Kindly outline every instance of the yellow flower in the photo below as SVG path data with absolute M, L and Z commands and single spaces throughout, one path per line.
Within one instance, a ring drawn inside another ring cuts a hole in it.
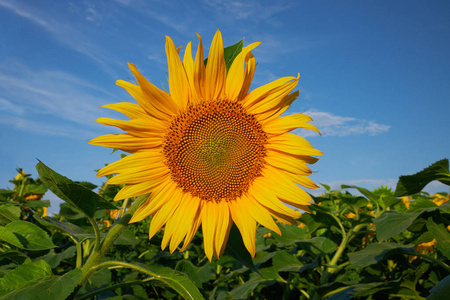
M 407 209 L 409 210 L 410 208 L 410 198 L 407 196 L 404 196 L 400 197 L 400 198 L 404 204 Z
M 436 194 L 431 196 L 432 197 L 434 197 L 433 202 L 434 203 L 438 206 L 440 206 L 444 203 L 450 199 L 450 195 L 446 197 L 445 197 L 440 194 Z
M 162 243 L 162 250 L 170 243 L 169 249 L 171 253 L 184 241 L 181 251 L 187 248 L 198 228 L 202 225 L 205 253 L 210 261 L 213 255 L 220 257 L 224 250 L 232 224 L 236 224 L 242 236 L 245 246 L 251 255 L 255 256 L 255 239 L 257 222 L 279 234 L 281 233 L 273 218 L 284 223 L 294 224 L 301 213 L 285 204 L 307 211 L 311 197 L 295 183 L 310 188 L 317 188 L 316 184 L 306 176 L 312 173 L 306 164 L 315 163 L 318 159 L 311 156 L 323 155 L 301 137 L 288 132 L 298 128 L 303 128 L 318 131 L 313 125 L 308 124 L 311 117 L 301 114 L 279 117 L 298 96 L 298 91 L 291 93 L 297 85 L 299 77 L 284 77 L 248 92 L 253 78 L 256 64 L 251 51 L 260 44 L 254 43 L 244 47 L 227 70 L 224 58 L 224 48 L 221 33 L 217 30 L 211 45 L 207 62 L 205 67 L 202 41 L 200 35 L 195 61 L 192 57 L 191 42 L 187 45 L 182 62 L 172 40 L 166 36 L 166 51 L 168 63 L 168 77 L 170 94 L 159 89 L 145 79 L 133 64 L 128 64 L 138 84 L 119 80 L 116 84 L 127 90 L 139 104 L 121 102 L 103 106 L 123 113 L 132 120 L 127 121 L 99 118 L 96 122 L 121 128 L 127 133 L 100 136 L 90 141 L 91 144 L 120 149 L 131 154 L 105 167 L 98 172 L 98 176 L 118 174 L 107 181 L 108 184 L 126 184 L 114 198 L 118 200 L 149 194 L 148 198 L 136 212 L 130 222 L 138 222 L 151 215 L 149 234 L 150 239 L 165 225 Z
M 22 170 L 19 172 L 18 173 L 15 178 L 16 181 L 20 180 L 20 179 L 26 175 L 24 171 Z

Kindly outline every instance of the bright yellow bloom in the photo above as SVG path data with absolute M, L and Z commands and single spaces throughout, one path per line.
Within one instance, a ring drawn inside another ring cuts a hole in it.
M 227 71 L 224 56 L 224 48 L 221 33 L 217 30 L 211 45 L 207 62 L 205 67 L 202 41 L 200 35 L 195 61 L 192 56 L 191 43 L 187 45 L 182 62 L 172 40 L 166 36 L 166 50 L 168 65 L 169 94 L 159 89 L 145 79 L 133 64 L 128 64 L 138 84 L 119 80 L 116 84 L 126 89 L 139 104 L 121 102 L 103 106 L 118 111 L 132 119 L 128 121 L 100 118 L 96 122 L 121 128 L 127 133 L 100 136 L 90 141 L 91 144 L 120 149 L 131 154 L 105 167 L 98 172 L 98 176 L 118 174 L 107 181 L 108 184 L 126 184 L 116 196 L 115 200 L 150 194 L 147 200 L 136 212 L 130 222 L 138 222 L 151 215 L 149 234 L 150 239 L 165 225 L 162 243 L 162 250 L 170 243 L 169 249 L 171 253 L 184 241 L 180 251 L 186 249 L 198 229 L 202 224 L 205 253 L 210 261 L 213 255 L 219 257 L 223 253 L 232 224 L 236 224 L 251 255 L 255 256 L 255 239 L 257 222 L 279 234 L 281 233 L 273 218 L 284 223 L 294 224 L 301 213 L 285 204 L 307 211 L 311 197 L 296 184 L 311 188 L 317 188 L 316 184 L 306 176 L 312 173 L 306 164 L 315 163 L 318 159 L 311 156 L 323 155 L 301 137 L 289 132 L 300 127 L 319 132 L 313 125 L 308 124 L 311 117 L 301 114 L 279 117 L 298 96 L 298 91 L 291 93 L 297 85 L 299 77 L 284 77 L 249 92 L 256 65 L 255 59 L 250 51 L 260 44 L 254 43 L 244 47 Z
M 404 196 L 400 197 L 400 198 L 404 204 L 407 209 L 409 210 L 410 208 L 410 198 L 407 196 Z
M 440 194 L 436 194 L 431 196 L 432 197 L 434 197 L 433 202 L 434 203 L 438 206 L 440 206 L 444 203 L 450 199 L 450 195 L 446 197 L 445 197 Z
M 15 179 L 16 181 L 20 179 L 26 175 L 24 171 L 23 170 L 21 171 L 16 175 Z

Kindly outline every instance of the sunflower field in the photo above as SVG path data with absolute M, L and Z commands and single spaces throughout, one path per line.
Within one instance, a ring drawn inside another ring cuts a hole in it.
M 238 230 L 233 226 L 223 257 L 209 261 L 204 252 L 201 232 L 197 233 L 189 247 L 183 252 L 169 253 L 160 249 L 163 231 L 148 240 L 148 220 L 127 226 L 134 206 L 140 199 L 129 199 L 116 203 L 110 202 L 122 186 L 109 185 L 100 187 L 98 193 L 92 191 L 96 186 L 86 182 L 74 182 L 39 162 L 37 166 L 40 178 L 34 179 L 21 170 L 13 180 L 14 189 L 0 189 L 0 299 L 256 299 L 445 299 L 450 291 L 450 196 L 446 193 L 428 194 L 420 190 L 434 179 L 449 185 L 448 160 L 442 160 L 413 175 L 400 177 L 395 191 L 383 187 L 370 191 L 360 187 L 343 185 L 340 190 L 331 190 L 325 185 L 327 193 L 313 198 L 311 213 L 304 213 L 298 220 L 299 226 L 280 224 L 281 236 L 263 227 L 257 229 L 255 258 L 251 258 L 244 245 Z M 51 204 L 42 197 L 48 189 L 65 201 L 57 215 L 46 216 L 46 208 Z M 98 261 L 92 262 L 93 253 L 102 253 Z
M 39 161 L 36 167 L 39 177 L 34 178 L 20 169 L 12 181 L 13 189 L 0 189 L 0 300 L 127 299 L 332 299 L 448 299 L 450 292 L 450 199 L 449 193 L 427 194 L 422 188 L 435 180 L 450 186 L 449 161 L 443 159 L 413 175 L 400 176 L 395 191 L 383 186 L 372 191 L 356 186 L 342 185 L 339 191 L 322 184 L 326 192 L 319 196 L 310 195 L 298 186 L 313 188 L 319 187 L 308 177 L 312 172 L 307 165 L 314 164 L 322 153 L 292 131 L 299 128 L 319 131 L 308 116 L 301 114 L 281 116 L 298 96 L 298 77 L 283 77 L 249 92 L 256 64 L 251 52 L 259 43 L 243 47 L 243 40 L 224 49 L 221 34 L 217 31 L 210 48 L 209 57 L 205 60 L 200 35 L 197 55 L 193 61 L 189 42 L 182 62 L 172 40 L 167 37 L 168 77 L 170 93 L 157 88 L 143 77 L 133 64 L 128 65 L 139 84 L 119 80 L 117 84 L 126 89 L 138 103 L 124 102 L 104 105 L 128 116 L 130 121 L 99 118 L 98 123 L 118 127 L 126 133 L 104 135 L 90 140 L 91 144 L 125 151 L 121 159 L 100 169 L 96 176 L 106 176 L 107 181 L 100 187 L 88 182 L 73 181 Z M 48 215 L 49 200 L 44 199 L 48 190 L 64 201 L 57 214 Z

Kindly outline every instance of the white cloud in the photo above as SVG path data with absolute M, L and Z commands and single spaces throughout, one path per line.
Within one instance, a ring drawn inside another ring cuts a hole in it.
M 65 136 L 71 133 L 85 135 L 88 131 L 93 129 L 95 119 L 99 117 L 98 107 L 106 103 L 114 102 L 117 97 L 111 93 L 95 86 L 88 82 L 65 72 L 44 70 L 34 71 L 17 62 L 11 62 L 6 65 L 0 65 L 0 95 L 0 118 L 2 123 L 18 129 L 36 132 L 43 134 Z M 58 127 L 52 126 L 57 120 L 59 123 Z
M 312 122 L 321 132 L 323 136 L 348 136 L 353 135 L 368 134 L 372 136 L 381 134 L 388 131 L 391 127 L 389 125 L 379 124 L 371 120 L 359 119 L 351 117 L 345 117 L 326 112 L 322 112 L 314 110 L 310 110 L 303 113 L 312 117 L 314 121 Z M 293 132 L 305 137 L 317 136 L 317 133 L 307 130 L 299 129 Z
M 57 41 L 78 52 L 94 60 L 108 73 L 117 78 L 116 72 L 109 65 L 117 62 L 111 57 L 111 53 L 101 48 L 95 43 L 89 40 L 79 27 L 72 22 L 68 22 L 68 20 L 60 17 L 59 15 L 52 14 L 33 6 L 22 3 L 13 2 L 5 0 L 0 0 L 0 7 L 3 7 L 28 20 L 34 23 L 52 35 Z M 84 19 L 88 21 L 93 21 L 102 18 L 92 6 L 88 6 L 85 13 Z

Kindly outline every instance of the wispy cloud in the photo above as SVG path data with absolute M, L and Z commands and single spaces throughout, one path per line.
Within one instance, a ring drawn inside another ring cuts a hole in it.
M 49 12 L 40 9 L 34 6 L 20 2 L 4 0 L 0 0 L 0 7 L 7 9 L 19 16 L 24 18 L 32 22 L 53 36 L 57 41 L 78 52 L 94 60 L 108 73 L 112 76 L 117 77 L 116 72 L 109 66 L 116 63 L 107 50 L 103 49 L 93 42 L 83 34 L 82 30 L 77 29 L 76 24 Z M 93 6 L 88 5 L 84 13 L 84 20 L 91 21 L 101 18 Z
M 373 136 L 381 134 L 386 132 L 390 129 L 390 125 L 380 124 L 371 120 L 359 119 L 352 117 L 346 117 L 340 116 L 327 112 L 322 112 L 314 110 L 305 111 L 305 114 L 311 116 L 314 120 L 313 124 L 318 127 L 322 134 L 322 136 L 341 136 L 339 137 L 364 134 L 368 134 Z M 299 129 L 294 132 L 304 137 L 317 136 L 317 133 L 307 130 Z
M 90 83 L 70 74 L 60 71 L 38 70 L 32 70 L 17 62 L 11 62 L 6 65 L 0 66 L 0 92 L 2 96 L 0 100 L 0 118 L 2 124 L 6 124 L 18 129 L 29 130 L 47 135 L 68 135 L 72 132 L 85 133 L 92 128 L 93 122 L 99 115 L 98 107 L 118 97 L 108 92 L 95 86 Z M 56 127 L 52 126 L 55 121 L 62 122 Z

